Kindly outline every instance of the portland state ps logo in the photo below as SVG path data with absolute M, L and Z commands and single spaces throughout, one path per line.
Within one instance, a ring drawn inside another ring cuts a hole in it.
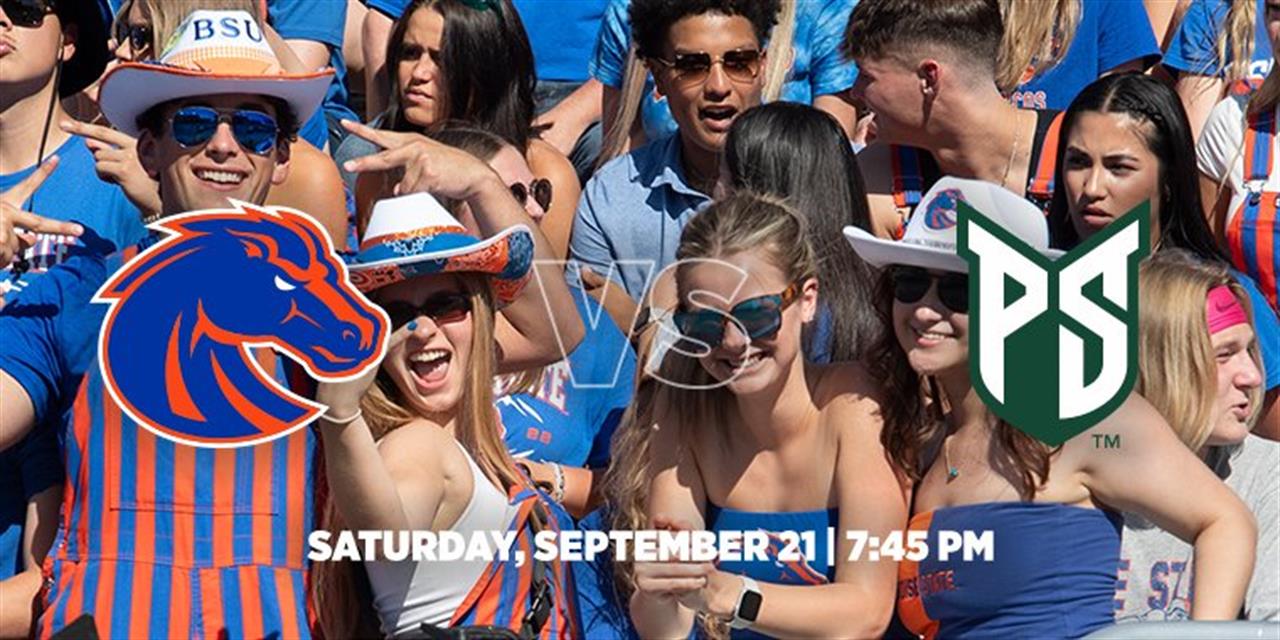
M 970 373 L 976 391 L 995 414 L 1024 432 L 1054 447 L 1100 422 L 1125 400 L 1137 378 L 1138 264 L 1149 253 L 1148 204 L 1141 205 L 1056 261 L 1038 252 L 961 201 L 959 209 L 958 250 L 970 268 Z

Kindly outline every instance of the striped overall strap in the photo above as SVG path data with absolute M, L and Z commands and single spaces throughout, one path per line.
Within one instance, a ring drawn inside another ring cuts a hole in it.
M 1041 144 L 1039 157 L 1035 171 L 1028 184 L 1026 192 L 1027 198 L 1047 213 L 1049 204 L 1054 194 L 1057 152 L 1061 127 L 1065 112 L 1059 112 L 1052 121 Z
M 518 531 L 511 558 L 495 558 L 485 570 L 455 612 L 449 626 L 494 626 L 506 628 L 523 635 L 528 632 L 544 639 L 576 638 L 580 633 L 576 618 L 571 574 L 559 559 L 541 563 L 534 559 L 536 528 L 533 521 L 536 509 L 546 521 L 546 530 L 559 534 L 559 526 L 539 501 L 545 499 L 533 490 L 514 486 L 509 493 L 511 503 L 519 507 L 508 531 Z
M 1249 115 L 1244 137 L 1243 171 L 1247 193 L 1244 202 L 1231 220 L 1226 231 L 1232 262 L 1256 281 L 1273 308 L 1277 308 L 1277 275 L 1280 271 L 1280 255 L 1275 250 L 1277 206 L 1277 193 L 1263 191 L 1273 166 L 1276 125 L 1275 110 L 1269 110 L 1263 113 Z

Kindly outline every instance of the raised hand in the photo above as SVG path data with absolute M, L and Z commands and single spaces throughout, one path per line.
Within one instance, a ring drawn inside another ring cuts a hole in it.
M 315 401 L 326 406 L 325 416 L 336 419 L 343 419 L 355 415 L 360 406 L 361 400 L 373 384 L 385 358 L 407 339 L 417 327 L 416 321 L 412 321 L 392 332 L 389 337 L 387 347 L 377 366 L 371 367 L 369 371 L 360 377 L 342 382 L 322 382 L 317 385 Z
M 60 125 L 64 131 L 84 138 L 95 159 L 95 170 L 102 180 L 119 185 L 129 199 L 143 214 L 144 219 L 149 219 L 159 214 L 161 207 L 158 185 L 146 172 L 138 160 L 136 138 L 109 127 L 72 120 L 65 120 Z
M 84 229 L 78 224 L 50 219 L 22 210 L 22 206 L 35 192 L 56 168 L 58 163 L 58 156 L 51 156 L 24 179 L 0 196 L 0 267 L 7 267 L 35 241 L 35 233 L 80 236 Z
M 383 147 L 385 151 L 345 162 L 346 171 L 358 173 L 389 171 L 402 171 L 403 175 L 395 185 L 393 192 L 397 196 L 415 192 L 426 192 L 463 201 L 473 196 L 486 177 L 493 177 L 493 171 L 483 162 L 466 152 L 443 144 L 417 133 L 379 130 L 351 121 L 343 121 L 344 127 L 353 134 Z

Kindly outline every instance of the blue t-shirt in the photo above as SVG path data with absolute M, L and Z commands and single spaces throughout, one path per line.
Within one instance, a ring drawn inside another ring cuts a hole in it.
M 570 244 L 570 256 L 603 276 L 622 284 L 629 296 L 638 300 L 664 267 L 674 262 L 683 228 L 696 212 L 712 199 L 689 185 L 682 169 L 680 135 L 673 135 L 649 143 L 606 164 L 586 184 L 576 212 Z M 571 269 L 570 276 L 576 280 L 577 272 Z
M 596 300 L 577 287 L 570 290 L 587 331 L 583 340 L 566 359 L 546 367 L 533 393 L 522 393 L 501 397 L 497 401 L 505 431 L 505 444 L 515 457 L 558 463 L 570 466 L 600 468 L 608 465 L 611 436 L 631 400 L 636 358 L 626 337 Z
M 1030 81 L 1019 86 L 1010 98 L 1013 104 L 1023 108 L 1065 110 L 1080 91 L 1108 71 L 1135 60 L 1141 60 L 1144 68 L 1158 63 L 1161 53 L 1142 2 L 1138 0 L 1083 0 L 1078 27 L 1066 54 L 1060 62 Z
M 31 282 L 33 277 L 76 254 L 86 252 L 109 253 L 138 241 L 146 234 L 139 211 L 128 199 L 120 187 L 102 180 L 96 175 L 94 157 L 81 137 L 74 135 L 54 152 L 59 158 L 58 166 L 33 195 L 30 208 L 35 214 L 48 218 L 81 223 L 86 233 L 79 238 L 46 234 L 39 234 L 36 243 L 25 253 L 30 268 L 15 280 L 7 267 L 0 269 L 0 300 L 10 300 Z M 0 175 L 0 193 L 6 192 L 31 174 L 37 167 L 33 165 L 16 173 Z
M 25 569 L 22 553 L 23 532 L 27 511 L 27 505 L 33 496 L 62 482 L 64 475 L 56 429 L 39 428 L 34 430 L 16 445 L 0 453 L 0 581 Z
M 1193 0 L 1185 15 L 1171 39 L 1163 61 L 1164 65 L 1178 72 L 1197 75 L 1214 76 L 1220 75 L 1223 70 L 1217 59 L 1217 41 L 1230 7 L 1230 0 Z M 1257 0 L 1255 24 L 1255 39 L 1247 77 L 1261 80 L 1269 73 L 1272 63 L 1272 49 L 1266 26 L 1266 21 L 1260 17 L 1265 15 L 1265 0 Z M 1230 63 L 1230 47 L 1228 47 L 1226 63 Z
M 98 335 L 109 305 L 90 303 L 94 296 L 121 262 L 116 258 L 113 267 L 108 264 L 117 255 L 85 254 L 75 256 L 58 265 L 33 282 L 18 298 L 0 310 L 0 343 L 6 346 L 0 350 L 0 368 L 12 377 L 27 393 L 34 409 L 35 424 L 42 425 L 65 414 L 74 399 L 75 389 L 95 358 Z
M 841 51 L 845 28 L 856 0 L 810 0 L 797 3 L 792 67 L 781 93 L 781 100 L 811 104 L 816 97 L 840 92 L 852 86 L 856 80 L 858 67 L 851 61 L 846 59 Z M 589 67 L 591 76 L 610 87 L 621 88 L 631 39 L 631 29 L 628 13 L 629 0 L 610 0 L 600 27 L 593 58 Z M 648 140 L 655 140 L 675 132 L 676 125 L 670 114 L 665 97 L 656 95 L 652 78 L 646 80 L 640 114 Z
M 537 79 L 541 80 L 584 83 L 588 78 L 588 65 L 604 11 L 606 0 L 512 0 L 524 26 L 533 50 Z
M 270 23 L 283 39 L 311 40 L 328 45 L 330 55 L 329 64 L 335 72 L 324 101 L 323 107 L 302 125 L 299 136 L 321 149 L 328 140 L 328 127 L 325 118 L 326 114 L 335 118 L 361 121 L 348 106 L 348 93 L 345 85 L 346 69 L 342 54 L 347 5 L 345 0 L 267 0 Z

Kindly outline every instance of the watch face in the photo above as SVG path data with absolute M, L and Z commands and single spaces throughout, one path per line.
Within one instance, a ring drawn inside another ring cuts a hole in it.
M 748 621 L 754 622 L 757 618 L 762 602 L 762 595 L 754 591 L 746 591 L 742 596 L 738 613 L 738 617 Z

